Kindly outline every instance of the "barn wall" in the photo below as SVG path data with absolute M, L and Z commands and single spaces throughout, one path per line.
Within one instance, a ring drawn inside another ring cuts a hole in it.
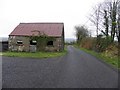
M 18 50 L 23 51 L 29 51 L 29 37 L 21 36 L 10 36 L 9 39 L 9 50 L 12 51 L 20 51 Z M 23 45 L 19 45 L 18 46 L 17 41 L 23 41 Z
M 61 35 L 62 43 L 61 41 L 62 45 L 61 50 L 64 50 L 64 36 L 65 38 L 64 33 L 64 28 L 63 26 L 62 37 Z
M 62 42 L 62 38 L 60 37 L 55 37 L 53 41 L 53 46 L 47 46 L 46 44 L 45 49 L 45 51 L 61 51 L 62 49 L 61 50 Z
M 63 51 L 64 49 L 64 29 L 63 27 L 62 36 L 57 38 L 56 37 L 56 41 L 54 43 L 55 48 L 57 48 L 57 51 Z
M 21 36 L 10 36 L 9 39 L 9 50 L 12 51 L 26 51 L 26 52 L 30 51 L 30 42 L 28 41 L 30 41 L 29 37 Z M 49 46 L 45 45 L 45 51 L 62 51 L 64 47 L 63 42 L 63 37 L 55 37 L 55 40 L 53 42 L 53 46 Z M 20 47 L 17 43 L 17 41 L 23 41 L 23 45 L 20 45 Z
M 62 37 L 57 39 L 59 41 L 57 42 L 58 44 L 59 51 L 61 51 L 63 50 L 63 41 Z

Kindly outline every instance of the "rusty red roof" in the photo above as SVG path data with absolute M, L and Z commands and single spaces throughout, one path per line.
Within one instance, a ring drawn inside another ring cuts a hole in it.
M 19 36 L 26 36 L 39 35 L 39 33 L 42 34 L 44 34 L 48 36 L 54 37 L 58 37 L 62 35 L 63 27 L 64 29 L 64 24 L 62 23 L 20 23 L 10 34 L 10 36 L 14 36 L 12 35 Z

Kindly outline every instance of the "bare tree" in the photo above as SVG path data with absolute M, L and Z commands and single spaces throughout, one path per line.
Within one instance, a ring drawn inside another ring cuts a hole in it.
M 89 20 L 95 25 L 96 29 L 96 36 L 98 36 L 98 32 L 100 29 L 100 25 L 101 19 L 100 14 L 101 4 L 96 5 L 93 9 L 95 11 L 93 12 L 95 13 L 91 14 Z
M 94 24 L 96 28 L 96 33 L 98 37 L 98 31 L 101 31 L 106 37 L 106 39 L 109 35 L 111 38 L 111 42 L 113 42 L 115 37 L 115 35 L 116 33 L 118 38 L 119 36 L 119 30 L 116 29 L 118 28 L 119 29 L 119 21 L 120 21 L 119 18 L 119 14 L 117 19 L 117 9 L 119 13 L 120 11 L 118 9 L 118 4 L 120 1 L 120 0 L 105 0 L 105 2 L 98 4 L 94 9 L 95 13 L 92 15 L 91 16 L 90 21 Z M 118 26 L 117 23 L 118 21 Z M 103 25 L 100 24 L 102 23 Z
M 116 28 L 117 24 L 117 9 L 118 1 L 114 0 L 114 1 L 110 3 L 110 12 L 111 26 L 111 42 L 113 42 L 115 37 Z
M 108 10 L 104 10 L 104 15 L 105 13 L 104 18 L 104 22 L 103 23 L 105 27 L 105 31 L 101 30 L 101 31 L 107 38 L 109 35 L 109 17 L 107 11 Z

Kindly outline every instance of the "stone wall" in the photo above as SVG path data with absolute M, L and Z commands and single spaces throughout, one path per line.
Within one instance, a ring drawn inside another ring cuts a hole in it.
M 24 51 L 29 52 L 30 50 L 30 38 L 29 37 L 21 36 L 10 36 L 9 39 L 9 50 L 12 51 Z M 53 46 L 47 46 L 47 43 L 45 46 L 45 51 L 62 51 L 64 48 L 63 42 L 63 38 L 61 37 L 56 37 L 54 41 L 53 42 Z M 19 45 L 18 43 L 17 45 L 17 41 L 22 41 L 23 44 Z M 37 46 L 36 49 L 37 51 Z
M 62 39 L 59 37 L 55 38 L 55 39 L 53 43 L 53 46 L 46 46 L 46 49 L 45 47 L 46 51 L 61 51 L 62 47 Z
M 9 39 L 9 50 L 12 51 L 29 51 L 29 37 L 19 36 L 10 36 Z M 24 43 L 20 45 L 18 43 L 17 45 L 17 41 L 22 41 Z

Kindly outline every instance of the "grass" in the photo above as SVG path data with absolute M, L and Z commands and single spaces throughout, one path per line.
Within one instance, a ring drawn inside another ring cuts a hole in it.
M 60 52 L 34 52 L 36 53 L 28 52 L 13 52 L 7 51 L 9 52 L 4 52 L 3 51 L 2 56 L 15 57 L 23 57 L 36 58 L 46 58 L 59 57 L 65 55 L 67 52 L 66 48 L 64 51 Z
M 98 53 L 94 51 L 89 50 L 84 48 L 80 48 L 82 50 L 98 58 L 111 65 L 116 68 L 120 69 L 120 65 L 119 67 L 120 63 L 120 61 L 119 61 L 117 56 L 113 57 L 109 58 L 111 57 L 107 57 L 105 53 Z M 75 46 L 76 47 L 78 48 L 79 47 Z

